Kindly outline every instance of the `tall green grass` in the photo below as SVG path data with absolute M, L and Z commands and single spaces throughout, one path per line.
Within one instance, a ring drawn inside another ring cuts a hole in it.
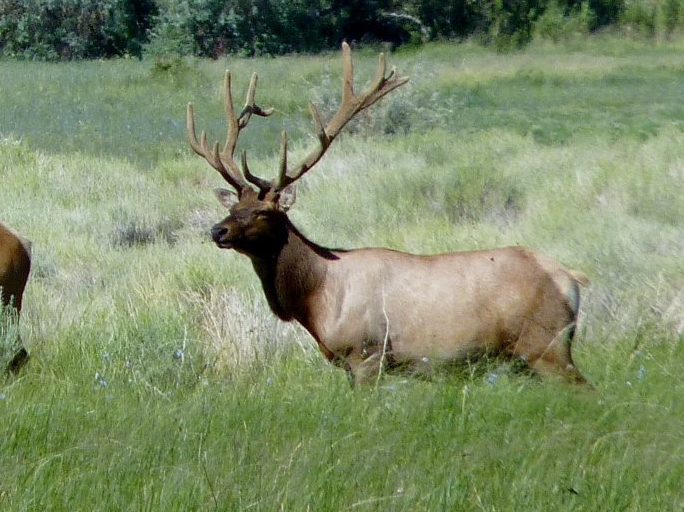
M 190 152 L 184 134 L 184 104 L 195 101 L 198 125 L 217 140 L 225 134 L 219 92 L 224 67 L 233 69 L 237 102 L 252 70 L 260 72 L 259 104 L 278 108 L 271 120 L 254 119 L 242 137 L 255 173 L 275 173 L 279 131 L 290 131 L 294 158 L 305 153 L 311 140 L 306 101 L 311 98 L 328 110 L 338 98 L 339 55 L 220 61 L 188 61 L 164 72 L 145 60 L 55 64 L 3 62 L 0 121 L 0 219 L 34 241 L 34 263 L 19 330 L 33 357 L 23 374 L 0 385 L 0 510 L 676 510 L 684 505 L 681 419 L 684 316 L 684 129 L 684 64 L 681 41 L 650 45 L 605 38 L 562 47 L 538 44 L 506 57 L 469 45 L 438 45 L 391 55 L 388 60 L 413 79 L 370 114 L 358 120 L 300 185 L 291 218 L 312 239 L 324 245 L 347 247 L 381 245 L 424 254 L 523 243 L 589 274 L 574 353 L 577 364 L 596 388 L 591 391 L 530 378 L 495 360 L 425 381 L 387 377 L 371 388 L 351 391 L 343 372 L 324 361 L 310 338 L 299 326 L 279 323 L 269 311 L 251 266 L 244 256 L 216 249 L 207 236 L 211 225 L 226 214 L 210 194 L 221 178 Z M 364 50 L 355 54 L 359 86 L 373 75 L 375 53 Z

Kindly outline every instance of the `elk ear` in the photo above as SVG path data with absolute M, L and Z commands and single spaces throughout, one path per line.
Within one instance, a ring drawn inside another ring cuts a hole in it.
M 219 201 L 224 207 L 229 209 L 233 206 L 239 202 L 239 198 L 235 192 L 225 189 L 218 188 L 214 190 L 214 192 Z
M 279 209 L 283 211 L 287 211 L 294 203 L 296 199 L 296 189 L 294 185 L 290 185 L 281 191 L 278 198 L 278 205 Z

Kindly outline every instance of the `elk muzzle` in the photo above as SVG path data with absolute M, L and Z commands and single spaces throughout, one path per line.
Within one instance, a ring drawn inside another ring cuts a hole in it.
M 215 224 L 211 230 L 211 235 L 213 240 L 218 247 L 225 249 L 231 249 L 233 246 L 230 235 L 230 230 L 221 224 Z

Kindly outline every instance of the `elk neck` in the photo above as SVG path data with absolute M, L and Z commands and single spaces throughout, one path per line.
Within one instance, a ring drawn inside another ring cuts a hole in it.
M 287 219 L 285 236 L 282 243 L 266 254 L 249 254 L 254 268 L 260 279 L 271 310 L 282 320 L 287 321 L 295 319 L 307 328 L 311 297 L 323 285 L 328 261 L 339 259 L 332 251 L 320 246 L 309 240 Z

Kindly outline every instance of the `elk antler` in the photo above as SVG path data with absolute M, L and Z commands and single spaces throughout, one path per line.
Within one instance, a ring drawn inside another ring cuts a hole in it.
M 309 106 L 320 145 L 314 150 L 289 173 L 287 165 L 287 134 L 283 132 L 282 137 L 279 181 L 275 188 L 278 192 L 300 178 L 319 161 L 335 138 L 354 116 L 409 80 L 409 77 L 397 77 L 395 67 L 392 68 L 388 76 L 385 76 L 386 70 L 386 62 L 384 53 L 380 53 L 377 71 L 373 81 L 367 88 L 358 95 L 354 95 L 353 84 L 353 65 L 351 55 L 351 49 L 345 41 L 342 45 L 343 67 L 342 99 L 337 111 L 324 128 L 319 111 L 314 104 L 310 102 Z
M 282 131 L 279 175 L 276 181 L 272 182 L 253 175 L 248 169 L 245 151 L 242 155 L 242 174 L 233 157 L 239 133 L 248 123 L 252 114 L 263 117 L 269 117 L 275 109 L 262 109 L 256 105 L 254 99 L 257 81 L 256 73 L 252 75 L 245 105 L 240 115 L 236 117 L 231 94 L 230 73 L 226 71 L 224 86 L 224 102 L 228 123 L 227 139 L 223 149 L 220 153 L 218 143 L 209 148 L 205 131 L 201 135 L 201 142 L 197 140 L 195 129 L 193 105 L 189 102 L 186 115 L 187 131 L 191 146 L 195 152 L 206 159 L 238 192 L 249 187 L 248 182 L 258 187 L 262 194 L 277 198 L 282 190 L 299 179 L 320 160 L 334 139 L 354 116 L 409 80 L 409 77 L 397 77 L 395 68 L 386 76 L 386 61 L 383 52 L 379 56 L 378 66 L 374 80 L 364 91 L 357 95 L 353 91 L 353 67 L 350 47 L 345 41 L 342 45 L 343 65 L 343 86 L 341 102 L 336 113 L 324 127 L 318 110 L 313 103 L 309 104 L 319 144 L 303 161 L 289 171 L 287 161 L 287 133 Z
M 192 149 L 199 155 L 205 158 L 208 163 L 221 174 L 226 181 L 239 193 L 248 186 L 247 182 L 243 179 L 238 166 L 234 159 L 234 153 L 238 137 L 241 130 L 246 127 L 252 115 L 267 117 L 273 113 L 275 109 L 263 109 L 255 104 L 255 94 L 257 82 L 257 73 L 252 74 L 247 94 L 245 105 L 239 116 L 236 115 L 231 92 L 231 77 L 230 72 L 226 71 L 224 80 L 223 97 L 228 124 L 226 140 L 223 150 L 219 153 L 219 145 L 216 141 L 212 149 L 208 146 L 206 132 L 202 131 L 199 142 L 196 135 L 193 104 L 188 102 L 186 116 L 186 128 Z M 251 183 L 257 186 L 260 190 L 265 191 L 271 189 L 271 183 L 255 176 L 250 173 L 246 164 L 246 155 L 243 151 L 242 161 L 244 172 L 244 177 Z

